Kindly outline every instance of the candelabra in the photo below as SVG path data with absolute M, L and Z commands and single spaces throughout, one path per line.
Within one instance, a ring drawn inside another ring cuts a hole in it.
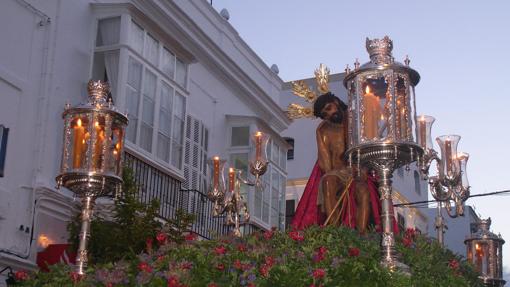
M 393 47 L 393 42 L 387 36 L 381 39 L 366 40 L 366 47 L 370 57 L 370 62 L 360 66 L 357 60 L 353 70 L 346 69 L 346 75 L 343 83 L 348 92 L 348 149 L 346 153 L 350 165 L 354 164 L 366 166 L 376 171 L 378 180 L 381 205 L 382 236 L 381 247 L 382 259 L 381 264 L 391 270 L 398 270 L 404 273 L 409 273 L 409 267 L 399 261 L 395 248 L 395 243 L 393 227 L 395 222 L 392 198 L 392 174 L 395 169 L 415 161 L 422 156 L 423 150 L 414 140 L 412 130 L 414 121 L 416 117 L 414 88 L 419 81 L 420 75 L 414 69 L 410 68 L 408 59 L 402 64 L 395 62 L 391 52 Z
M 95 199 L 98 197 L 107 195 L 113 192 L 119 192 L 122 181 L 121 177 L 122 167 L 121 163 L 124 140 L 124 133 L 128 120 L 126 116 L 118 112 L 107 98 L 109 90 L 108 84 L 99 81 L 95 82 L 91 80 L 88 84 L 89 99 L 87 103 L 71 108 L 68 104 L 62 116 L 64 120 L 63 149 L 60 173 L 56 179 L 58 188 L 63 186 L 69 189 L 82 200 L 81 224 L 81 231 L 79 237 L 79 245 L 76 270 L 79 275 L 84 275 L 87 263 L 87 242 L 90 235 L 90 226 Z
M 428 179 L 431 192 L 434 199 L 438 201 L 437 214 L 435 222 L 435 226 L 437 231 L 437 237 L 440 244 L 444 244 L 444 236 L 446 225 L 442 216 L 441 209 L 443 204 L 449 216 L 453 218 L 464 214 L 464 203 L 470 195 L 470 188 L 466 171 L 467 162 L 469 158 L 469 154 L 461 152 L 457 152 L 457 147 L 461 137 L 457 135 L 446 135 L 437 137 L 436 140 L 440 148 L 441 158 L 434 149 L 431 138 L 431 129 L 435 119 L 430 116 L 423 115 L 418 117 L 417 132 L 418 142 L 424 151 L 423 155 L 419 163 L 421 172 L 424 179 Z M 435 161 L 438 168 L 437 175 L 429 176 L 429 171 L 431 164 Z M 455 212 L 452 212 L 452 202 L 454 207 Z
M 228 173 L 228 190 L 226 187 L 224 177 L 224 168 L 226 161 L 217 156 L 214 157 L 208 161 L 210 176 L 208 198 L 214 203 L 213 208 L 213 216 L 219 216 L 225 213 L 226 219 L 226 224 L 234 226 L 233 235 L 237 237 L 241 236 L 240 226 L 241 224 L 241 218 L 248 223 L 250 216 L 246 201 L 241 194 L 241 185 L 253 186 L 257 189 L 262 190 L 264 189 L 261 178 L 267 170 L 268 163 L 266 151 L 267 144 L 269 140 L 269 136 L 261 132 L 256 132 L 252 137 L 255 148 L 251 155 L 252 160 L 249 163 L 249 171 L 255 177 L 255 181 L 244 178 L 241 171 L 231 167 Z

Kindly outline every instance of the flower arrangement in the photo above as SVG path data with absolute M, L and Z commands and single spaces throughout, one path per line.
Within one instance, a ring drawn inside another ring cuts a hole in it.
M 402 257 L 402 261 L 411 267 L 412 272 L 411 276 L 389 271 L 379 264 L 380 256 L 379 248 L 380 234 L 374 232 L 362 235 L 348 228 L 327 226 L 329 227 L 312 227 L 302 231 L 281 232 L 274 230 L 253 234 L 241 239 L 231 237 L 214 240 L 199 240 L 191 234 L 182 235 L 186 239 L 178 243 L 174 241 L 163 231 L 158 232 L 146 250 L 132 259 L 90 266 L 85 277 L 78 277 L 66 266 L 54 266 L 49 273 L 28 274 L 21 276 L 23 286 L 165 286 L 171 287 L 198 286 L 214 287 L 219 286 L 360 286 L 480 286 L 475 272 L 464 260 L 438 245 L 435 241 L 418 234 L 413 230 L 409 230 L 397 238 L 397 248 Z

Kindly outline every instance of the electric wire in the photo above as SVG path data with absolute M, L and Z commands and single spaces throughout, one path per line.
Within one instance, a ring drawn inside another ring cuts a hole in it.
M 429 204 L 432 203 L 442 202 L 443 201 L 435 200 L 428 200 L 424 201 L 418 201 L 414 202 L 402 203 L 395 204 L 392 206 L 397 207 L 411 206 L 415 208 L 429 208 Z M 469 198 L 478 197 L 482 197 L 496 195 L 510 193 L 510 190 L 501 190 L 503 191 L 490 192 L 488 193 L 476 194 L 468 196 L 468 200 Z

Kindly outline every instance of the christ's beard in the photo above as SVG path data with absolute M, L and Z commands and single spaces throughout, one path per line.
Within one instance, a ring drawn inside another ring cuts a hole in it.
M 329 120 L 333 123 L 340 124 L 338 123 L 342 123 L 343 117 L 343 113 L 339 111 L 335 113 L 331 116 Z

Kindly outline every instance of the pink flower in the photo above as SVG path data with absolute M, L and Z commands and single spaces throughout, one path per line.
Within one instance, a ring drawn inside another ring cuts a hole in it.
M 449 261 L 448 266 L 453 270 L 455 270 L 459 269 L 460 264 L 459 263 L 456 259 L 452 259 L 450 260 Z
M 410 247 L 413 242 L 413 240 L 409 238 L 405 237 L 404 237 L 402 241 L 403 245 L 406 247 Z
M 225 269 L 225 265 L 221 263 L 219 263 L 218 265 L 217 263 L 216 269 L 220 271 L 223 271 Z
M 156 241 L 157 240 L 159 244 L 163 244 L 165 243 L 167 239 L 167 235 L 165 233 L 161 232 L 159 232 L 156 237 Z
M 145 272 L 150 273 L 152 272 L 152 268 L 151 267 L 148 263 L 144 262 L 140 262 L 138 265 L 138 269 L 141 271 Z
M 214 251 L 216 255 L 224 255 L 226 252 L 226 248 L 222 245 L 215 247 Z
M 265 231 L 264 234 L 264 238 L 267 240 L 271 239 L 273 237 L 274 233 L 274 231 L 272 230 L 267 230 L 269 231 Z
M 325 259 L 325 256 L 327 252 L 328 251 L 326 247 L 322 246 L 321 247 L 320 246 L 316 252 L 316 253 L 313 257 L 313 261 L 316 263 L 320 262 Z
M 250 282 L 251 283 L 248 283 L 247 287 L 256 287 L 256 285 L 255 284 Z
M 151 252 L 152 250 L 153 243 L 153 239 L 151 238 L 147 238 L 146 241 L 146 248 L 147 252 Z
M 179 281 L 179 279 L 175 276 L 171 276 L 171 277 L 167 279 L 167 287 L 180 287 L 182 286 Z
M 265 264 L 266 264 L 270 267 L 272 267 L 273 266 L 275 261 L 273 257 L 269 256 L 266 256 L 265 259 Z
M 324 269 L 322 269 L 318 268 L 320 269 L 315 269 L 313 272 L 313 277 L 316 279 L 320 279 L 324 277 L 326 273 Z
M 350 247 L 348 251 L 348 255 L 351 257 L 355 257 L 359 256 L 360 252 L 360 250 L 358 248 L 354 247 Z
M 186 241 L 193 241 L 197 239 L 198 235 L 194 233 L 190 233 L 186 235 L 185 238 Z
M 243 264 L 239 261 L 241 260 L 236 259 L 238 260 L 235 260 L 234 264 L 234 268 L 239 269 L 239 270 L 243 269 Z
M 289 237 L 295 241 L 298 241 L 299 242 L 304 240 L 304 237 L 300 232 L 296 231 L 293 231 L 289 232 Z
M 165 256 L 163 255 L 161 255 L 157 257 L 156 261 L 159 262 L 163 261 L 165 258 Z
M 237 247 L 238 251 L 243 252 L 245 252 L 247 250 L 247 246 L 244 244 L 239 244 Z
M 206 286 L 209 287 L 218 287 L 218 285 L 214 283 L 210 283 Z
M 184 270 L 190 270 L 193 266 L 194 265 L 190 262 L 183 262 L 181 265 L 181 269 Z
M 260 268 L 259 267 L 259 272 L 260 272 L 262 277 L 268 277 L 269 272 L 271 267 L 266 264 L 262 264 Z
M 412 239 L 410 238 L 412 238 L 416 237 L 417 233 L 417 231 L 413 228 L 408 228 L 405 230 L 404 237 Z
M 14 276 L 17 281 L 24 281 L 28 279 L 29 277 L 28 273 L 27 272 L 23 270 L 20 270 L 15 272 Z

